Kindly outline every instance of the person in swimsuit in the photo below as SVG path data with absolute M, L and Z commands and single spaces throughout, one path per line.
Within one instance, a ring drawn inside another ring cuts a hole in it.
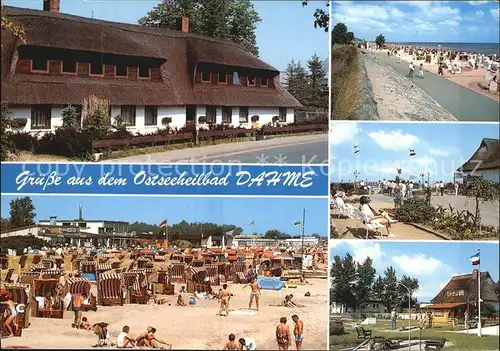
M 4 320 L 3 328 L 8 330 L 9 331 L 9 335 L 7 336 L 14 336 L 14 332 L 11 326 L 13 322 L 17 330 L 16 318 L 18 314 L 15 307 L 15 302 L 13 301 L 11 296 L 7 296 L 5 301 L 0 302 L 8 308 L 9 313 L 8 317 Z
M 229 336 L 229 340 L 224 346 L 223 350 L 239 350 L 240 348 L 240 347 L 235 341 L 235 336 L 234 334 L 230 334 Z
M 255 279 L 252 279 L 250 284 L 248 284 L 251 288 L 251 292 L 249 304 L 249 309 L 251 309 L 254 298 L 255 298 L 255 302 L 257 311 L 259 310 L 259 301 L 261 293 L 258 284 Z
M 220 308 L 219 315 L 223 315 L 222 314 L 223 309 L 225 311 L 225 315 L 228 316 L 229 312 L 229 304 L 230 298 L 232 294 L 227 290 L 228 286 L 227 284 L 224 284 L 222 289 L 220 291 L 219 298 L 220 304 Z
M 92 329 L 92 327 L 88 321 L 87 317 L 82 317 L 82 321 L 80 327 L 81 329 L 90 330 Z
M 287 317 L 281 317 L 280 319 L 280 323 L 276 328 L 276 338 L 278 346 L 278 348 L 280 351 L 284 350 L 288 350 L 291 344 L 291 338 L 290 331 L 288 325 L 286 325 L 287 321 Z
M 128 326 L 124 326 L 121 333 L 117 336 L 116 346 L 119 348 L 135 347 L 135 340 L 134 338 L 130 336 L 130 327 Z
M 74 313 L 74 322 L 73 327 L 78 329 L 81 325 L 82 312 L 84 301 L 86 297 L 84 294 L 74 294 L 72 298 L 72 309 Z
M 180 294 L 179 293 L 176 305 L 179 306 L 187 306 L 186 302 L 184 300 L 182 295 Z
M 296 349 L 299 350 L 301 349 L 304 336 L 303 335 L 303 331 L 304 327 L 302 322 L 297 315 L 293 315 L 292 318 L 295 324 L 294 331 L 294 336 L 296 345 Z
M 164 341 L 157 338 L 155 334 L 156 333 L 156 329 L 154 327 L 148 326 L 147 331 L 136 338 L 137 344 L 137 346 L 144 346 L 154 348 L 169 349 L 173 346 L 169 344 Z M 160 347 L 160 343 L 166 345 L 166 347 Z

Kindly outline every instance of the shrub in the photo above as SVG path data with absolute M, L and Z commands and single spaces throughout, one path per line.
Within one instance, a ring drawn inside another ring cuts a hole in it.
M 345 334 L 345 330 L 344 326 L 336 325 L 330 325 L 330 335 L 341 335 Z
M 252 117 L 251 115 L 251 122 L 254 123 L 258 122 L 260 118 L 261 117 L 257 115 L 253 115 Z
M 279 116 L 273 116 L 272 119 L 272 123 L 275 123 L 279 121 Z
M 74 128 L 65 128 L 61 127 L 56 129 L 55 133 L 47 133 L 40 139 L 38 144 L 34 151 L 39 154 L 49 154 L 72 158 L 77 158 L 90 161 L 91 157 L 92 134 L 87 131 L 79 131 Z
M 0 161 L 4 161 L 9 153 L 16 151 L 12 142 L 9 138 L 10 132 L 7 130 L 10 126 L 12 120 L 11 118 L 11 114 L 8 110 L 8 106 L 5 104 L 1 104 L 0 137 Z
M 24 128 L 27 124 L 27 118 L 13 118 L 10 123 L 10 126 L 13 128 Z
M 30 134 L 31 133 L 22 132 L 19 132 L 15 133 L 10 133 L 9 136 L 10 141 L 12 142 L 16 150 L 33 151 L 38 143 L 38 139 Z
M 398 220 L 407 223 L 426 223 L 434 219 L 436 215 L 436 209 L 428 203 L 425 199 L 417 198 L 411 198 L 403 202 L 399 207 L 397 213 Z
M 65 127 L 71 127 L 77 129 L 80 127 L 79 116 L 80 112 L 77 108 L 70 105 L 67 106 L 67 107 L 63 109 L 62 114 L 62 126 Z
M 30 236 L 13 236 L 2 238 L 0 245 L 1 249 L 11 249 L 16 250 L 17 255 L 22 255 L 25 248 L 30 247 L 33 249 L 41 249 L 47 243 L 43 240 L 34 236 L 28 235 Z
M 205 116 L 200 116 L 198 119 L 198 123 L 203 124 L 207 122 L 207 117 Z

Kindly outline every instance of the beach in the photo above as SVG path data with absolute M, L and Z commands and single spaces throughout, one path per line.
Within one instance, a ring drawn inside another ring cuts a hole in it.
M 241 284 L 229 284 L 229 290 L 235 295 L 231 301 L 231 310 L 237 311 L 227 317 L 217 315 L 219 306 L 216 300 L 197 300 L 197 305 L 193 307 L 188 306 L 184 307 L 150 304 L 146 305 L 132 304 L 121 306 L 105 307 L 99 306 L 96 312 L 84 312 L 91 324 L 102 322 L 108 323 L 112 342 L 116 342 L 116 338 L 124 325 L 130 326 L 132 335 L 137 335 L 145 331 L 147 326 L 151 325 L 157 329 L 157 334 L 160 338 L 173 345 L 173 349 L 222 349 L 230 333 L 234 333 L 237 339 L 241 337 L 250 337 L 256 341 L 258 349 L 276 349 L 275 336 L 275 328 L 281 317 L 286 317 L 293 333 L 293 323 L 291 316 L 296 313 L 304 322 L 305 336 L 303 345 L 305 349 L 318 350 L 326 349 L 327 342 L 326 338 L 328 327 L 326 322 L 327 306 L 327 279 L 309 279 L 307 285 L 301 285 L 293 289 L 283 289 L 279 291 L 262 290 L 261 310 L 253 315 L 248 315 L 248 304 L 250 289 Z M 2 347 L 18 345 L 40 348 L 69 348 L 80 349 L 89 348 L 97 343 L 97 337 L 93 332 L 71 328 L 73 313 L 65 310 L 63 319 L 32 318 L 32 323 L 27 329 L 23 329 L 22 337 L 13 337 L 2 340 Z M 295 303 L 305 306 L 302 308 L 273 307 L 269 304 L 278 304 L 291 292 L 294 296 Z M 176 295 L 167 297 L 174 306 Z M 181 284 L 176 284 L 176 293 L 180 290 Z M 304 297 L 305 292 L 310 292 L 311 297 Z M 186 300 L 190 294 L 185 294 Z M 216 292 L 217 287 L 213 287 Z

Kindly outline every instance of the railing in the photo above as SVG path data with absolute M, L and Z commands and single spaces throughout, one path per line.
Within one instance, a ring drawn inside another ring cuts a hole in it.
M 193 133 L 182 133 L 181 134 L 163 135 L 157 135 L 139 136 L 130 138 L 122 139 L 114 139 L 104 140 L 92 141 L 92 149 L 96 150 L 108 148 L 113 149 L 118 149 L 122 147 L 127 146 L 146 144 L 152 144 L 163 143 L 171 141 L 193 141 Z

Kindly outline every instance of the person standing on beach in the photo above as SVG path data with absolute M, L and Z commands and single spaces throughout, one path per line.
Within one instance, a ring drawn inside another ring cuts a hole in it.
M 444 76 L 443 75 L 443 67 L 442 62 L 439 62 L 438 71 L 438 75 Z
M 278 346 L 278 349 L 281 351 L 288 350 L 290 346 L 291 342 L 291 336 L 290 331 L 288 325 L 286 325 L 287 321 L 287 317 L 281 317 L 280 319 L 280 323 L 276 328 L 276 338 Z
M 409 67 L 409 77 L 413 78 L 414 72 L 414 67 L 413 62 L 410 62 Z
M 249 304 L 249 310 L 251 310 L 254 298 L 255 298 L 255 302 L 257 311 L 259 311 L 259 304 L 260 294 L 260 289 L 257 282 L 256 281 L 254 277 L 249 285 L 251 289 L 251 292 Z
M 419 77 L 423 79 L 424 78 L 424 74 L 423 63 L 420 63 L 419 70 Z
M 229 302 L 231 295 L 231 294 L 228 290 L 228 285 L 224 284 L 222 289 L 220 291 L 219 298 L 220 304 L 220 308 L 219 315 L 222 315 L 222 311 L 225 311 L 226 318 L 229 314 Z
M 396 323 L 397 315 L 395 310 L 394 308 L 391 312 L 391 330 L 395 330 L 396 328 Z
M 455 182 L 454 186 L 455 190 L 455 196 L 458 196 L 459 185 L 458 182 Z
M 303 323 L 296 314 L 291 317 L 295 324 L 294 331 L 294 336 L 297 350 L 301 350 L 303 340 L 304 336 L 303 333 L 304 327 Z
M 82 294 L 74 294 L 72 300 L 72 309 L 74 313 L 74 323 L 73 327 L 79 329 L 81 324 L 82 312 L 84 302 L 86 297 Z

